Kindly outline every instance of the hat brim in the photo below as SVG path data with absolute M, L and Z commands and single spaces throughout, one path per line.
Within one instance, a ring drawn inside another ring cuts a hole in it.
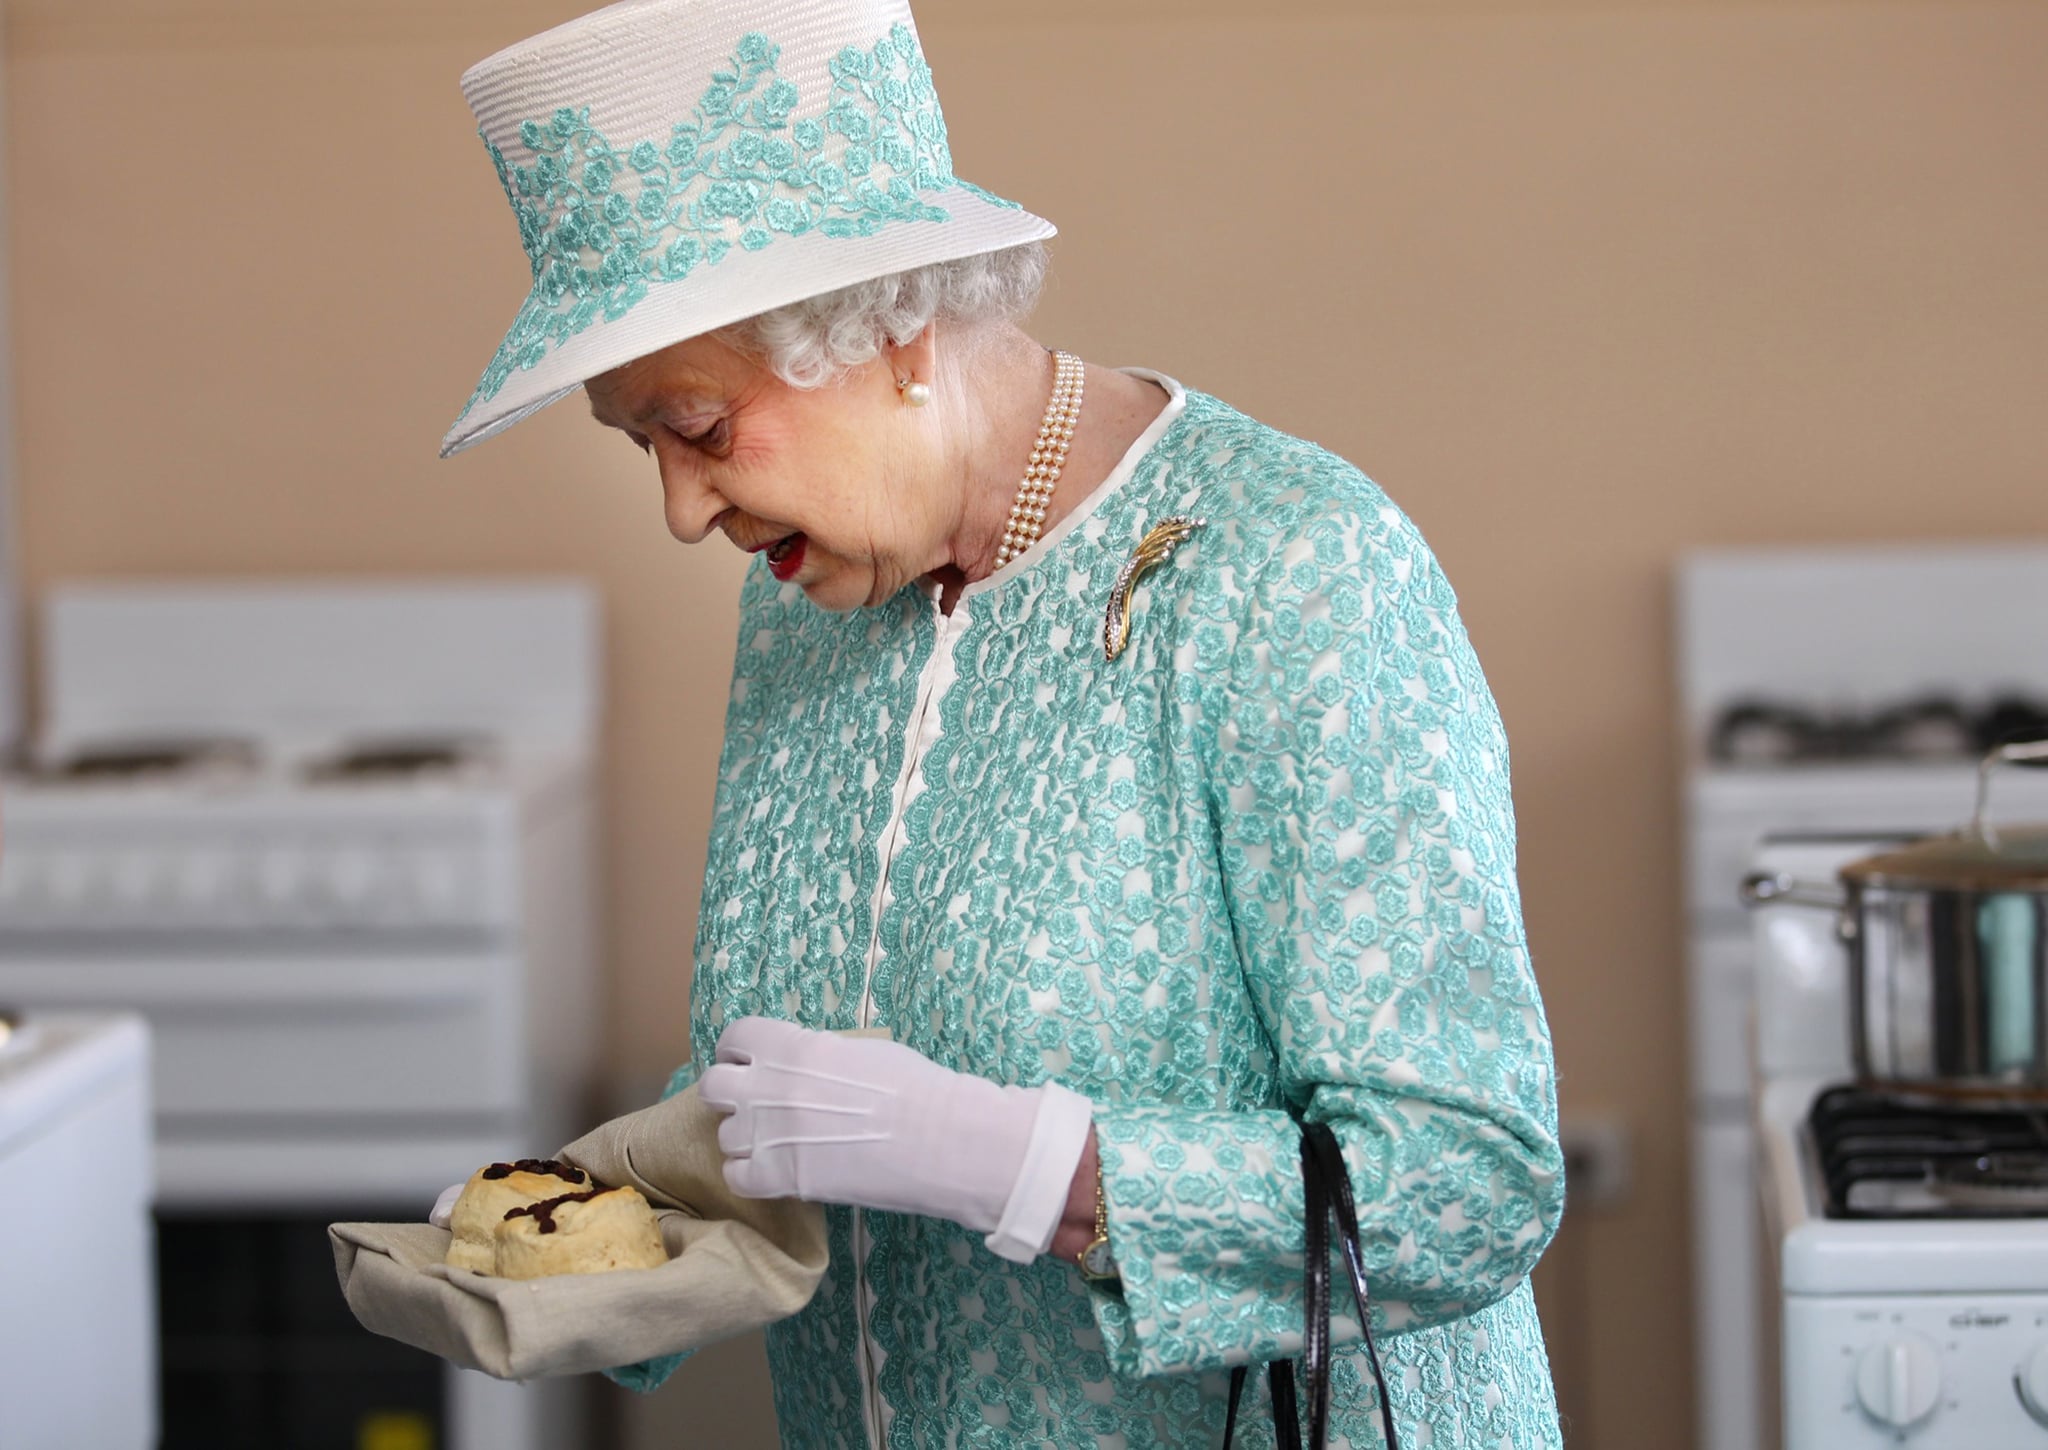
M 443 439 L 439 455 L 445 459 L 505 430 L 567 396 L 591 378 L 675 344 L 778 308 L 864 281 L 934 263 L 974 256 L 1050 238 L 1057 232 L 1050 222 L 970 186 L 924 193 L 924 199 L 947 212 L 946 222 L 896 221 L 870 237 L 835 238 L 820 232 L 781 238 L 759 252 L 731 251 L 716 265 L 702 265 L 680 280 L 650 282 L 647 295 L 619 319 L 599 321 L 548 350 L 532 367 L 516 367 L 492 396 L 475 400 Z

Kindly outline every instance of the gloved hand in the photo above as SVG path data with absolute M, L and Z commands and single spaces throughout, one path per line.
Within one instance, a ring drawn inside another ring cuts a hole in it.
M 1027 1090 L 952 1071 L 897 1043 L 818 1032 L 766 1018 L 745 1018 L 727 1026 L 698 1085 L 704 1103 L 727 1116 L 718 1131 L 726 1181 L 735 1193 L 748 1198 L 786 1197 L 944 1218 L 985 1234 L 993 1253 L 1026 1263 L 1045 1250 L 1057 1228 L 1093 1117 L 1090 1100 L 1052 1083 Z
M 453 1206 L 466 1186 L 466 1183 L 456 1183 L 443 1190 L 437 1199 L 428 1217 L 429 1224 L 437 1228 L 448 1229 L 451 1223 Z

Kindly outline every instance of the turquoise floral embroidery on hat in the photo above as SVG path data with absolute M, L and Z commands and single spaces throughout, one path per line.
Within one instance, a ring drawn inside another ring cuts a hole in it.
M 744 36 L 688 116 L 665 139 L 617 145 L 591 124 L 588 109 L 565 109 L 521 125 L 520 144 L 534 159 L 518 166 L 486 138 L 486 144 L 516 217 L 534 277 L 533 290 L 463 413 L 497 395 L 515 370 L 537 366 L 550 350 L 601 321 L 623 318 L 655 286 L 721 263 L 735 248 L 759 252 L 784 236 L 871 237 L 893 222 L 948 222 L 950 213 L 926 199 L 928 193 L 959 189 L 1004 206 L 1015 206 L 954 178 L 944 123 L 929 67 L 910 28 L 900 23 L 868 49 L 849 45 L 829 63 L 833 89 L 824 108 L 800 115 L 800 88 L 776 73 L 781 47 L 759 32 Z

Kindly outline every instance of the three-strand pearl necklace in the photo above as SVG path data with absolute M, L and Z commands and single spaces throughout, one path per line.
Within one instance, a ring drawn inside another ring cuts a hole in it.
M 1054 352 L 1055 382 L 1024 477 L 1017 493 L 994 565 L 998 570 L 1024 553 L 1038 540 L 1043 529 L 1049 503 L 1062 472 L 1083 403 L 1084 366 L 1080 359 L 1063 351 Z

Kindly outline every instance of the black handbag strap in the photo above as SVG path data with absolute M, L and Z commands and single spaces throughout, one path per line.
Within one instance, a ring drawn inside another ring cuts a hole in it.
M 1293 1362 L 1282 1360 L 1269 1363 L 1268 1374 L 1276 1426 L 1276 1441 L 1278 1450 L 1301 1450 Z
M 1300 1450 L 1299 1421 L 1292 1361 L 1280 1360 L 1268 1364 L 1268 1374 L 1274 1412 L 1278 1450 Z M 1232 1369 L 1223 1444 L 1223 1450 L 1231 1450 L 1238 1413 L 1247 1377 L 1247 1366 L 1240 1365 Z
M 1357 1215 L 1348 1171 L 1335 1133 L 1324 1123 L 1305 1124 L 1303 1135 L 1303 1162 L 1305 1174 L 1314 1163 L 1314 1175 L 1323 1181 L 1328 1206 L 1336 1217 L 1340 1244 L 1350 1278 L 1362 1334 L 1377 1391 L 1381 1422 L 1388 1450 L 1399 1450 L 1387 1384 L 1372 1332 L 1370 1290 L 1364 1269 Z M 1327 1407 L 1327 1377 L 1321 1386 L 1310 1385 L 1312 1397 L 1318 1395 Z M 1329 1308 L 1325 1299 L 1323 1323 L 1326 1338 L 1328 1333 Z M 1326 1252 L 1320 1270 L 1327 1281 L 1328 1267 Z M 1319 1449 L 1324 1442 L 1318 1438 L 1310 1443 Z
M 1355 1205 L 1347 1169 L 1335 1133 L 1322 1123 L 1304 1126 L 1301 1153 L 1305 1207 L 1305 1333 L 1303 1359 L 1304 1388 L 1309 1401 L 1309 1450 L 1324 1450 L 1327 1440 L 1331 1348 L 1330 1221 L 1334 1216 L 1377 1392 L 1387 1450 L 1399 1449 L 1385 1377 L 1372 1334 L 1369 1286 L 1364 1272 Z M 1292 1364 L 1277 1360 L 1268 1366 L 1279 1450 L 1301 1450 L 1301 1432 Z M 1232 1369 L 1222 1450 L 1230 1450 L 1248 1370 L 1242 1365 Z
M 1304 1387 L 1308 1400 L 1307 1444 L 1317 1450 L 1327 1445 L 1332 1314 L 1329 1228 L 1332 1200 L 1325 1170 L 1305 1131 L 1300 1150 L 1305 1206 L 1305 1332 L 1302 1359 Z
M 1244 1365 L 1238 1365 L 1231 1369 L 1222 1450 L 1232 1450 L 1236 1423 L 1248 1371 Z

